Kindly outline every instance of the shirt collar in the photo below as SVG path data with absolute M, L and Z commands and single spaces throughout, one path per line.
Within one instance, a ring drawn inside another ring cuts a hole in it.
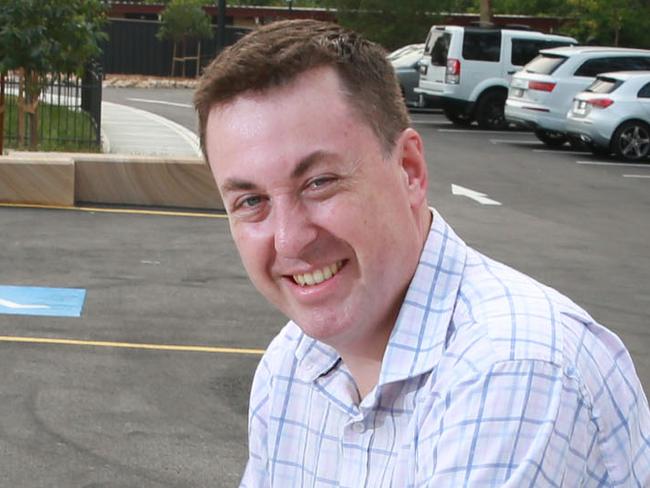
M 383 358 L 379 381 L 379 385 L 421 375 L 431 370 L 438 364 L 445 347 L 448 333 L 466 261 L 467 246 L 436 211 L 432 209 L 433 221 L 417 267 L 406 294 Z
M 432 208 L 433 220 L 417 267 L 406 294 L 383 358 L 379 384 L 383 384 L 417 376 L 427 372 L 437 365 L 443 352 L 465 264 L 466 246 L 436 211 Z M 295 354 L 300 366 L 297 373 L 303 381 L 312 381 L 333 368 L 340 358 L 335 349 L 308 336 L 301 331 Z

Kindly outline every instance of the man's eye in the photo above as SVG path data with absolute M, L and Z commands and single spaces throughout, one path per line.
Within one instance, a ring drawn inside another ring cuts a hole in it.
M 236 200 L 233 206 L 233 210 L 241 210 L 245 211 L 249 210 L 253 210 L 259 207 L 262 203 L 262 197 L 258 195 L 249 195 L 251 196 L 246 196 Z
M 241 206 L 250 208 L 259 205 L 261 202 L 261 197 L 257 196 L 246 197 L 241 203 Z
M 313 189 L 317 189 L 321 188 L 334 181 L 334 177 L 328 176 L 322 176 L 324 177 L 319 177 L 315 178 L 309 182 L 308 187 Z

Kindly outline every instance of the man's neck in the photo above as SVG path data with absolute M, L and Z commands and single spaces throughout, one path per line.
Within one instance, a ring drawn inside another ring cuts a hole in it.
M 357 347 L 353 347 L 337 348 L 343 362 L 349 370 L 355 381 L 361 400 L 377 385 L 379 378 L 384 354 L 391 334 L 393 329 L 396 317 L 392 317 L 390 321 L 383 327 L 374 331 L 372 337 L 365 338 Z
M 384 326 L 376 331 L 371 337 L 361 340 L 354 346 L 348 344 L 344 347 L 335 347 L 354 379 L 360 396 L 360 402 L 373 390 L 378 383 L 385 351 L 391 334 L 396 322 L 398 313 L 406 293 L 404 289 L 404 294 L 395 306 L 395 315 L 387 320 Z M 421 244 L 423 249 L 433 220 L 433 209 L 424 206 L 420 216 Z

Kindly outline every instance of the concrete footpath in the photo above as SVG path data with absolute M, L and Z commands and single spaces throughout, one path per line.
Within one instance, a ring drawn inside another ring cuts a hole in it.
M 104 153 L 131 155 L 201 157 L 200 145 L 198 136 L 186 128 L 168 119 L 144 110 L 110 102 L 102 102 L 102 144 Z

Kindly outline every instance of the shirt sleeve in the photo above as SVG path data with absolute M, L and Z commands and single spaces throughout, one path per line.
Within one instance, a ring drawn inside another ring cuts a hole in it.
M 548 362 L 527 360 L 497 362 L 488 372 L 467 374 L 448 389 L 431 399 L 430 408 L 424 411 L 421 418 L 418 444 L 416 486 L 476 486 L 529 487 L 586 486 L 607 484 L 609 475 L 598 446 L 598 428 L 594 425 L 590 402 L 579 378 L 573 375 L 574 371 Z
M 271 375 L 264 357 L 257 368 L 253 381 L 250 398 L 249 409 L 248 439 L 249 445 L 249 459 L 239 488 L 262 488 L 270 486 L 269 477 L 267 448 L 268 428 L 268 415 L 269 393 Z

